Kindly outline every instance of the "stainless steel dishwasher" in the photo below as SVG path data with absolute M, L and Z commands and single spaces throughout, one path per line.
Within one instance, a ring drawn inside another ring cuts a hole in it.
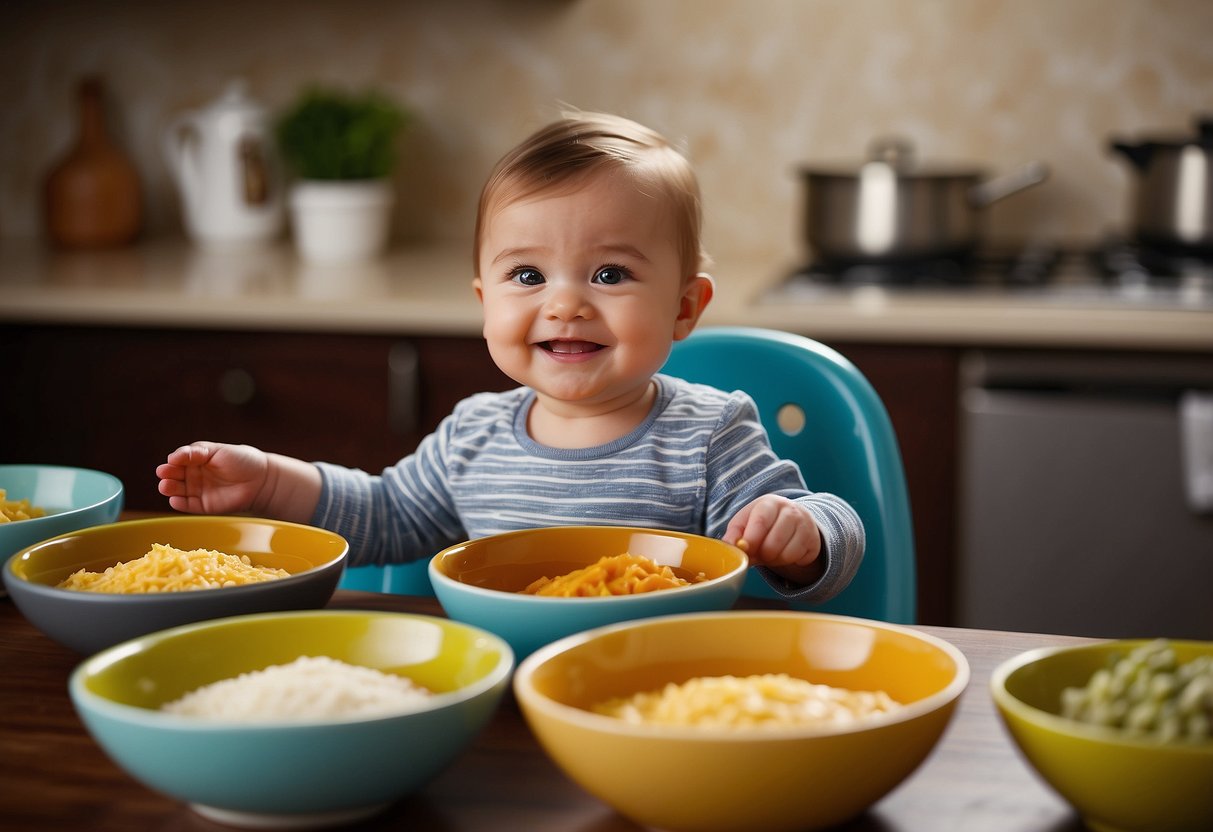
M 959 626 L 1109 637 L 1213 638 L 1213 358 L 1206 356 L 1106 356 L 1099 354 L 978 351 L 965 356 L 962 369 L 959 556 L 954 613 Z

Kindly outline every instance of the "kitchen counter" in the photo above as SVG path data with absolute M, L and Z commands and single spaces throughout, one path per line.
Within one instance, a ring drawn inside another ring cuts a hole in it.
M 379 261 L 359 265 L 320 266 L 301 263 L 287 242 L 260 248 L 205 250 L 183 241 L 160 240 L 125 249 L 84 253 L 51 252 L 36 241 L 7 241 L 0 244 L 0 322 L 469 336 L 480 334 L 480 313 L 471 291 L 470 253 L 465 245 L 394 249 Z M 1058 295 L 985 289 L 938 289 L 914 293 L 871 286 L 848 290 L 825 289 L 805 295 L 772 293 L 790 269 L 776 258 L 716 254 L 717 294 L 704 319 L 704 325 L 753 325 L 797 332 L 828 342 L 842 342 L 1197 351 L 1213 350 L 1213 304 L 1204 298 L 1156 303 L 1150 298 L 1076 291 Z

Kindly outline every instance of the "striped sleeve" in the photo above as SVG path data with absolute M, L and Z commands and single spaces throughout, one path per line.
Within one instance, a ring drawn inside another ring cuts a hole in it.
M 322 493 L 312 523 L 343 535 L 350 543 L 350 567 L 408 562 L 430 556 L 444 548 L 467 538 L 447 486 L 444 449 L 456 422 L 456 413 L 446 418 L 436 431 L 421 442 L 416 452 L 376 476 L 357 470 L 322 462 L 315 463 L 321 473 Z
M 832 494 L 808 491 L 798 465 L 775 455 L 752 400 L 743 394 L 735 393 L 722 413 L 708 455 L 708 510 L 707 535 L 721 537 L 731 519 L 745 505 L 766 494 L 773 494 L 791 499 L 811 514 L 822 536 L 825 568 L 818 580 L 806 586 L 793 584 L 767 568 L 759 567 L 758 572 L 768 584 L 782 596 L 792 600 L 819 603 L 830 599 L 847 587 L 858 569 L 863 557 L 865 538 L 862 521 L 849 503 Z

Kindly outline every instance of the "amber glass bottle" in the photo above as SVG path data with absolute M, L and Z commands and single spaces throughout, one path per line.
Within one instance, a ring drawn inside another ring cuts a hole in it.
M 110 134 L 106 121 L 104 89 L 100 79 L 91 76 L 80 83 L 77 91 L 78 129 L 75 145 L 49 170 L 45 180 L 44 204 L 47 237 L 52 244 L 65 248 L 102 248 L 129 244 L 137 238 L 141 227 L 143 206 L 140 180 L 135 167 Z

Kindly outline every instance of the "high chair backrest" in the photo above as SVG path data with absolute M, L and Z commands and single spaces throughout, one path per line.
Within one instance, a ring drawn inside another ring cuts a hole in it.
M 849 501 L 865 525 L 866 547 L 864 559 L 850 586 L 830 601 L 810 607 L 814 610 L 878 619 L 896 623 L 913 623 L 916 615 L 916 569 L 909 499 L 899 447 L 887 411 L 870 383 L 850 361 L 836 351 L 806 337 L 765 329 L 746 327 L 706 327 L 677 343 L 661 372 L 728 391 L 741 390 L 753 397 L 775 453 L 798 464 L 810 490 L 830 492 Z M 747 577 L 745 593 L 770 598 L 778 597 L 756 574 Z

